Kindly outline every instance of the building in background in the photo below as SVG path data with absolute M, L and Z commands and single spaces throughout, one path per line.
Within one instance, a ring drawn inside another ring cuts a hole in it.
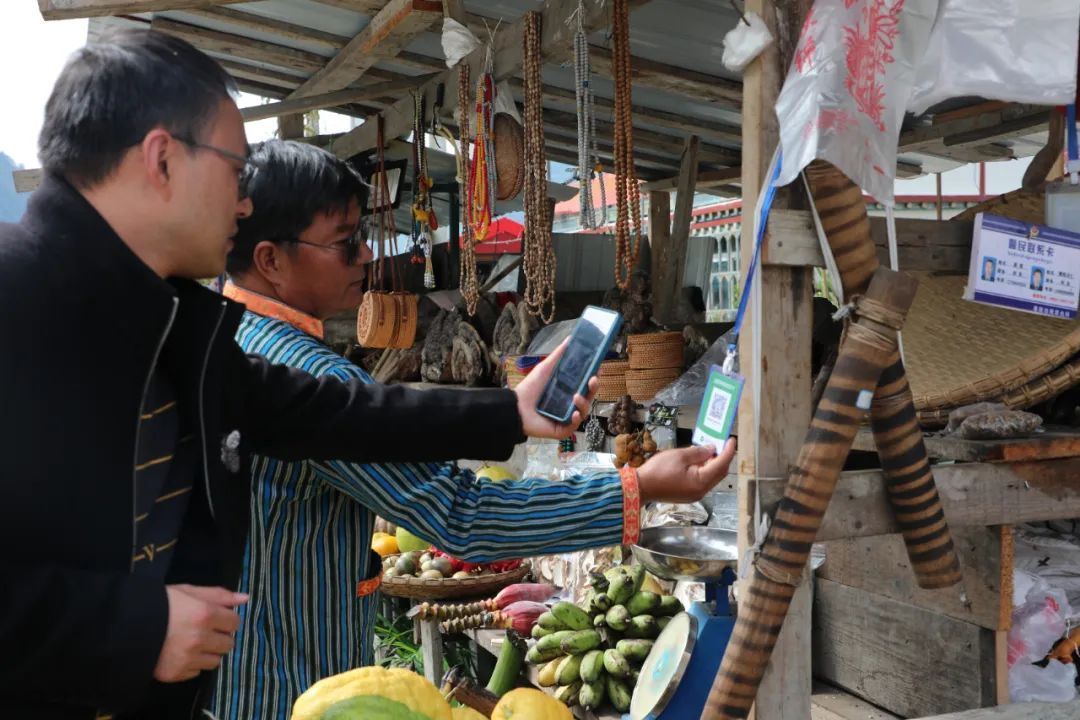
M 732 322 L 738 305 L 740 288 L 740 254 L 742 235 L 742 199 L 723 199 L 709 194 L 699 193 L 694 196 L 685 285 L 695 285 L 701 288 L 705 300 L 707 321 Z M 1031 158 L 967 165 L 936 175 L 896 181 L 895 216 L 901 219 L 948 219 L 989 198 L 1018 188 Z M 613 233 L 615 222 L 614 193 L 614 174 L 606 173 L 602 189 L 599 180 L 593 180 L 592 193 L 599 220 L 602 216 L 601 197 L 608 203 L 606 223 L 594 230 L 582 230 L 580 222 L 580 201 L 578 196 L 556 205 L 553 228 L 556 233 Z M 884 216 L 885 207 L 867 196 L 869 215 Z M 643 195 L 641 213 L 644 230 L 648 233 L 647 195 Z

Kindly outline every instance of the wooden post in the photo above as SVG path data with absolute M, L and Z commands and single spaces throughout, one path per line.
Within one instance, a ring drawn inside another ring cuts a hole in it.
M 443 638 L 439 628 L 439 620 L 427 619 L 419 620 L 421 649 L 424 666 L 424 677 L 437 687 L 440 685 L 443 674 L 443 662 L 444 658 L 443 645 Z
M 769 266 L 767 255 L 754 282 L 760 283 L 760 303 L 751 302 L 739 341 L 740 370 L 746 381 L 738 419 L 739 533 L 740 558 L 754 541 L 755 496 L 751 490 L 754 477 L 784 477 L 798 453 L 812 414 L 810 353 L 812 316 L 812 277 L 810 269 Z M 753 212 L 779 137 L 775 105 L 784 72 L 779 49 L 774 42 L 744 72 L 742 189 L 743 227 L 739 265 L 745 272 L 753 252 L 755 233 Z M 794 596 L 770 664 L 758 691 L 754 714 L 758 720 L 804 720 L 810 716 L 811 672 L 811 584 L 808 577 Z M 746 0 L 746 11 L 761 15 L 774 36 L 791 42 L 801 22 L 803 8 L 778 0 Z M 753 336 L 755 331 L 761 332 L 757 342 Z
M 304 114 L 292 114 L 290 115 L 283 115 L 278 117 L 278 133 L 280 139 L 296 139 L 304 137 Z
M 653 292 L 654 310 L 660 302 L 659 279 L 665 274 L 662 265 L 666 250 L 670 243 L 670 222 L 671 214 L 670 193 L 665 190 L 648 192 L 649 218 L 648 232 L 650 255 L 650 279 Z M 660 317 L 660 311 L 656 310 L 655 314 Z
M 698 137 L 691 135 L 686 140 L 682 154 L 678 181 L 675 213 L 671 223 L 670 233 L 665 242 L 650 246 L 654 273 L 652 279 L 654 314 L 662 322 L 685 321 L 691 319 L 686 316 L 682 294 L 683 280 L 697 174 L 699 141 Z M 654 216 L 650 213 L 650 230 Z

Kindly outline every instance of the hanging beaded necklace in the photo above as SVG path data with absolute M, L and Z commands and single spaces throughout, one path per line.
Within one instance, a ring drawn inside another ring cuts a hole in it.
M 625 290 L 628 286 L 636 266 L 641 243 L 640 190 L 636 176 L 633 154 L 631 79 L 631 61 L 629 27 L 629 12 L 627 0 L 614 0 L 612 24 L 612 51 L 615 89 L 614 108 L 615 114 L 614 147 L 616 183 L 615 280 L 617 286 Z
M 469 176 L 471 199 L 467 217 L 471 227 L 471 234 L 474 242 L 482 242 L 487 238 L 494 212 L 495 172 L 493 140 L 493 113 L 495 88 L 493 74 L 493 58 L 492 45 L 488 45 L 483 71 L 477 83 L 475 109 L 475 144 Z
M 578 166 L 575 173 L 579 184 L 579 197 L 580 205 L 579 222 L 582 228 L 593 229 L 608 224 L 607 205 L 602 166 L 600 162 L 597 148 L 594 94 L 591 85 L 592 74 L 587 35 L 584 23 L 585 17 L 584 0 L 578 0 L 578 7 L 568 20 L 568 24 L 577 23 L 574 39 L 574 61 L 578 138 Z M 598 224 L 591 180 L 598 177 L 602 218 Z
M 547 165 L 544 141 L 541 68 L 541 14 L 533 11 L 526 14 L 524 32 L 524 144 L 525 166 L 524 192 L 525 226 L 523 245 L 523 270 L 526 282 L 525 299 L 527 310 L 545 323 L 551 323 L 555 313 L 555 283 L 556 261 L 552 245 L 550 209 L 547 198 Z
M 459 198 L 462 221 L 459 241 L 460 257 L 459 288 L 469 316 L 475 315 L 479 298 L 479 288 L 477 274 L 477 267 L 470 212 L 474 204 L 472 184 L 469 180 L 471 176 L 471 168 L 469 160 L 470 148 L 469 99 L 471 85 L 470 80 L 470 69 L 468 63 L 462 63 L 459 67 L 459 80 L 458 121 L 460 135 L 458 153 L 458 168 Z

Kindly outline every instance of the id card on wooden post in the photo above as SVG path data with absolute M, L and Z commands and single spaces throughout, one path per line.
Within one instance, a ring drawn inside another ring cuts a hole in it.
M 742 377 L 725 373 L 719 366 L 713 365 L 710 369 L 703 399 L 691 441 L 696 445 L 712 444 L 719 448 L 728 440 L 737 414 L 737 409 L 744 382 Z

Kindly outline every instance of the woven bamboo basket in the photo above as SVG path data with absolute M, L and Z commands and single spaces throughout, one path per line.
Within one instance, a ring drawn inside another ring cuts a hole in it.
M 397 309 L 393 299 L 388 293 L 375 291 L 368 291 L 364 295 L 357 317 L 357 336 L 359 344 L 364 347 L 373 348 L 387 348 L 394 336 L 397 314 Z
M 597 374 L 598 377 L 613 376 L 623 376 L 630 368 L 630 364 L 628 360 L 609 360 L 601 363 Z
M 604 402 L 614 402 L 627 393 L 625 375 L 629 368 L 629 360 L 612 360 L 602 362 L 597 373 L 599 385 L 596 400 Z
M 650 400 L 661 390 L 680 377 L 682 372 L 681 368 L 651 368 L 643 370 L 629 370 L 626 374 L 626 391 L 635 402 L 644 402 Z
M 531 565 L 527 560 L 519 567 L 506 572 L 460 579 L 447 578 L 441 579 L 424 579 L 413 577 L 383 577 L 380 588 L 385 595 L 422 600 L 437 600 L 457 598 L 477 598 L 490 596 L 507 586 L 521 581 L 528 576 L 531 570 Z
M 628 335 L 627 348 L 630 370 L 640 370 L 654 368 L 682 368 L 684 363 L 683 340 L 682 334 L 678 332 L 663 332 L 657 333 Z
M 388 347 L 402 349 L 411 348 L 415 342 L 418 320 L 418 298 L 414 293 L 396 292 L 391 294 L 396 310 L 396 323 L 395 332 Z
M 906 367 L 916 407 L 923 419 L 929 421 L 944 411 L 976 402 L 1000 399 L 1028 385 L 1059 368 L 1080 350 L 1080 322 L 1046 317 L 999 308 L 963 300 L 965 277 L 918 274 L 920 286 L 902 333 Z

